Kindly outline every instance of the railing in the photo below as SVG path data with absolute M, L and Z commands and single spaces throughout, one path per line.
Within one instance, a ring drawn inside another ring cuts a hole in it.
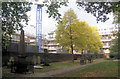
M 112 41 L 112 39 L 101 39 L 101 41 Z

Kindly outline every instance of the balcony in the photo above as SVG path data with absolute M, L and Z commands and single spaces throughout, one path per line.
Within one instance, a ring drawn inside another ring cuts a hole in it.
M 57 39 L 54 38 L 48 38 L 48 41 L 55 40 Z
M 99 35 L 110 35 L 114 33 L 108 32 L 100 32 Z
M 105 41 L 103 42 L 108 41 L 112 41 L 112 39 L 101 39 L 102 42 Z
M 56 45 L 60 45 L 59 44 L 53 43 L 49 43 L 48 46 Z
M 103 48 L 110 48 L 110 46 L 103 46 Z
M 57 48 L 48 48 L 48 50 L 57 50 Z

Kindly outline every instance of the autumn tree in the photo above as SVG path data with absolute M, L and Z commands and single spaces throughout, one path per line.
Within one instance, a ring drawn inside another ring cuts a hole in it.
M 98 32 L 97 27 L 89 26 L 89 31 L 88 29 L 89 32 L 87 38 L 88 36 L 87 41 L 88 41 L 86 47 L 87 50 L 93 52 L 97 52 L 101 49 L 99 48 L 102 48 L 103 44 L 101 41 L 101 37 Z
M 107 15 L 111 13 L 113 13 L 114 17 L 113 19 L 114 19 L 113 23 L 117 25 L 118 29 L 117 35 L 118 33 L 117 37 L 118 35 L 118 39 L 117 39 L 119 43 L 120 41 L 120 25 L 119 27 L 120 21 L 120 1 L 118 2 L 84 2 L 86 1 L 81 2 L 79 1 L 77 2 L 76 3 L 79 8 L 84 8 L 86 12 L 87 10 L 87 13 L 91 13 L 92 15 L 96 17 L 97 22 L 102 21 L 100 22 L 104 22 L 108 20 L 109 18 Z M 118 44 L 118 50 L 120 53 L 120 44 Z
M 65 49 L 69 49 L 73 55 L 73 49 L 80 49 L 80 50 L 84 49 L 90 51 L 98 51 L 101 46 L 102 46 L 102 41 L 101 43 L 100 39 L 97 29 L 94 27 L 89 26 L 87 22 L 83 21 L 80 21 L 78 20 L 76 15 L 72 9 L 71 9 L 67 11 L 64 15 L 62 19 L 62 22 L 58 24 L 56 34 L 56 42 L 60 44 L 60 46 L 61 46 Z
M 103 45 L 104 44 L 100 41 L 100 37 L 98 32 L 97 27 L 89 26 L 87 22 L 83 21 L 79 21 L 75 23 L 74 24 L 74 28 L 75 32 L 74 30 L 75 37 L 74 35 L 75 38 L 74 42 L 76 43 L 74 43 L 75 47 L 76 48 L 80 50 L 85 50 L 93 52 L 98 52 Z
M 73 41 L 74 37 L 73 39 L 74 35 L 73 32 L 74 32 L 73 28 L 74 28 L 73 24 L 77 21 L 78 21 L 77 17 L 73 10 L 71 9 L 67 11 L 64 15 L 62 19 L 62 22 L 56 27 L 58 28 L 56 32 L 56 36 L 57 42 L 59 42 L 61 46 L 65 47 L 63 48 L 69 48 L 67 49 L 72 48 L 70 49 L 72 54 L 73 54 Z

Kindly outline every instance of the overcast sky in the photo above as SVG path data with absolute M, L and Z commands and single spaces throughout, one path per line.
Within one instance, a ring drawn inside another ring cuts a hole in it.
M 89 22 L 87 23 L 91 26 L 103 27 L 108 26 L 106 27 L 110 26 L 110 27 L 115 25 L 112 24 L 113 20 L 113 16 L 112 14 L 108 15 L 110 18 L 109 20 L 104 23 L 102 22 L 97 23 L 96 20 L 96 18 L 92 15 L 89 13 L 89 14 L 85 11 L 82 9 L 81 10 L 79 9 L 78 8 L 75 2 L 73 1 L 71 2 L 69 2 L 68 7 L 61 7 L 59 10 L 59 11 L 62 15 L 63 16 L 65 12 L 69 10 L 71 7 L 77 15 L 77 16 L 80 21 L 84 21 L 83 20 L 87 22 Z M 48 15 L 45 10 L 46 10 L 48 9 L 44 6 L 42 9 L 42 34 L 44 34 L 48 35 L 48 33 L 55 30 L 56 28 L 57 22 L 51 17 L 52 18 L 48 18 Z M 32 5 L 32 9 L 31 11 L 27 13 L 29 17 L 29 24 L 28 26 L 24 28 L 26 34 L 33 35 L 35 36 L 36 32 L 35 25 L 36 27 L 36 7 L 37 7 L 36 5 Z M 31 27 L 31 25 L 33 26 L 35 27 Z

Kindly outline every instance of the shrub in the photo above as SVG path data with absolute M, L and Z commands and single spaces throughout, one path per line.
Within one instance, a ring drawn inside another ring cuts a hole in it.
M 111 59 L 120 59 L 120 52 L 111 52 L 109 55 Z
M 110 58 L 106 58 L 106 60 L 110 60 Z

